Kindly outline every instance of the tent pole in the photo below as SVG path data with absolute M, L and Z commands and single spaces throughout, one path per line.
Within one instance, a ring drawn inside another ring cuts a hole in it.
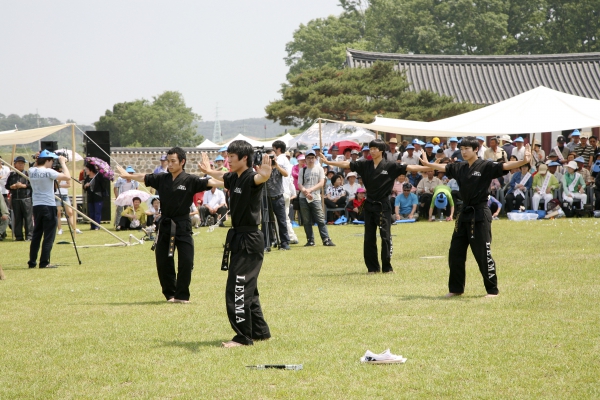
M 72 153 L 73 163 L 71 176 L 74 177 L 76 176 L 76 159 L 75 155 L 76 153 L 75 130 L 75 126 L 73 123 L 71 126 L 72 149 Z M 77 198 L 76 187 L 74 182 L 70 182 L 72 185 L 72 202 L 77 208 L 77 202 L 76 204 Z M 77 230 L 77 219 L 75 214 L 73 214 L 73 231 Z
M 325 219 L 327 219 L 326 209 L 325 204 L 325 185 L 323 185 L 321 189 L 321 195 L 322 209 L 325 215 Z M 322 132 L 322 120 L 323 119 L 319 118 L 319 146 L 321 150 L 321 154 L 325 154 L 323 153 Z M 317 161 L 320 166 L 321 162 L 318 158 Z
M 13 145 L 11 157 L 10 163 L 11 161 L 11 165 L 14 165 L 14 160 L 16 153 L 16 145 L 17 144 Z

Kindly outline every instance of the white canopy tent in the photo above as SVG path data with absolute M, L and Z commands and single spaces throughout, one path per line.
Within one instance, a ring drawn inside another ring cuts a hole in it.
M 274 142 L 278 140 L 282 141 L 287 145 L 285 146 L 289 147 L 289 142 L 295 137 L 288 133 L 283 136 L 272 139 L 265 141 L 261 141 L 265 147 L 272 147 L 273 142 Z
M 330 121 L 322 124 L 322 139 L 323 145 L 329 145 L 342 140 L 346 140 L 355 141 L 359 143 L 368 142 L 375 139 L 376 135 L 371 131 L 364 128 L 368 124 L 357 124 L 355 123 L 349 124 L 339 121 Z M 298 144 L 303 144 L 309 146 L 319 143 L 319 125 L 318 122 L 309 127 L 305 132 L 289 141 L 288 148 L 297 147 Z
M 230 143 L 236 140 L 243 140 L 249 143 L 254 147 L 263 147 L 261 146 L 269 147 L 267 143 L 252 139 L 245 136 L 241 134 L 238 134 L 238 135 L 224 144 L 217 147 L 225 147 L 229 146 Z
M 26 130 L 21 131 L 15 130 L 4 131 L 0 132 L 0 146 L 9 145 L 28 144 L 42 139 L 58 131 L 73 125 L 74 124 L 61 124 L 63 125 L 58 125 Z
M 204 149 L 211 149 L 220 148 L 221 146 L 207 139 L 205 139 L 200 145 L 196 146 L 197 148 Z
M 508 134 L 515 134 L 559 131 L 578 128 L 600 127 L 600 100 L 591 99 L 568 94 L 541 86 L 501 102 L 473 111 L 456 116 L 432 122 L 424 122 L 394 119 L 379 117 L 371 124 L 347 123 L 350 125 L 378 131 L 407 135 L 413 135 L 430 137 L 435 136 L 464 136 L 468 135 L 489 136 Z

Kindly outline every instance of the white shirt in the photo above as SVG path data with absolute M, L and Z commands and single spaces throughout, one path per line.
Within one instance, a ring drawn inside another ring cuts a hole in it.
M 290 185 L 289 183 L 292 177 L 292 169 L 293 167 L 286 155 L 282 153 L 277 157 L 276 161 L 281 168 L 285 169 L 288 174 L 287 178 L 282 175 L 282 183 L 284 191 L 284 194 L 290 195 L 290 191 L 289 189 Z
M 204 195 L 203 204 L 212 207 L 210 208 L 214 208 L 219 205 L 224 204 L 225 204 L 225 196 L 222 190 L 215 190 L 213 194 L 211 190 L 207 190 Z
M 138 188 L 139 184 L 137 181 L 130 180 L 128 183 L 127 180 L 123 178 L 118 178 L 114 185 L 114 187 L 119 189 L 118 192 L 119 195 L 127 191 Z
M 522 146 L 520 150 L 516 147 L 512 150 L 511 156 L 516 156 L 518 160 L 518 161 L 522 161 L 524 158 L 525 150 L 525 146 Z
M 403 164 L 412 165 L 419 165 L 419 157 L 414 151 L 412 157 L 407 156 L 407 152 L 405 152 L 401 160 Z
M 485 159 L 484 154 L 487 149 L 488 148 L 484 145 L 480 145 L 480 147 L 478 151 L 478 158 L 483 159 L 481 160 Z
M 5 187 L 10 171 L 9 167 L 5 166 L 1 166 L 3 167 L 0 167 L 0 194 L 8 194 L 8 190 Z
M 414 151 L 413 149 L 413 156 L 417 156 L 415 157 L 420 158 L 423 151 L 422 150 L 418 150 L 417 152 L 416 148 Z M 408 156 L 408 151 L 405 151 L 402 156 L 402 159 L 404 159 L 404 157 Z
M 343 187 L 346 192 L 348 196 L 348 200 L 353 200 L 355 197 L 357 189 L 361 187 L 358 183 L 356 180 L 353 186 L 348 183 L 344 184 Z
M 458 146 L 454 149 L 453 150 L 450 146 L 449 148 L 444 150 L 444 155 L 449 158 L 452 158 L 452 155 L 458 150 L 459 150 Z

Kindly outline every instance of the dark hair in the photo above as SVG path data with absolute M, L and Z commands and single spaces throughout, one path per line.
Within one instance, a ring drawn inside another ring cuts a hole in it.
M 592 135 L 592 136 L 589 137 L 588 140 L 594 139 L 597 140 L 597 137 Z
M 141 204 L 141 199 L 142 198 L 140 198 L 136 196 L 137 197 L 133 197 L 132 202 L 132 203 L 136 201 L 134 200 L 136 200 L 140 201 Z
M 88 164 L 85 164 L 85 168 L 86 166 L 88 170 L 94 173 L 97 173 L 98 171 L 98 169 L 96 165 L 90 163 L 86 163 Z
M 460 144 L 460 147 L 469 147 L 473 149 L 473 151 L 476 151 L 480 146 L 478 141 L 475 137 L 469 136 L 463 138 Z
M 516 155 L 511 155 L 509 159 L 509 161 L 513 159 L 513 157 L 515 161 L 518 161 L 518 159 Z
M 344 149 L 343 154 L 347 153 L 345 152 L 350 152 L 353 150 L 349 147 L 348 147 Z
M 153 204 L 157 201 L 160 201 L 159 198 L 155 197 L 151 200 L 151 205 L 155 205 Z
M 247 157 L 247 164 L 248 168 L 252 167 L 254 151 L 253 147 L 247 142 L 243 140 L 235 140 L 228 146 L 227 151 L 230 154 L 235 154 L 240 161 L 245 157 Z
M 338 174 L 335 174 L 330 180 L 332 185 L 334 185 L 338 178 L 341 179 L 342 179 L 342 184 L 344 180 L 343 179 L 342 175 Z
M 50 157 L 40 158 L 39 156 L 36 160 L 36 165 L 38 166 L 42 166 L 48 161 L 50 161 L 54 159 Z
M 282 141 L 281 140 L 277 140 L 272 143 L 273 150 L 274 149 L 278 149 L 282 152 L 285 152 L 286 148 L 286 144 Z
M 169 155 L 173 155 L 173 154 L 177 155 L 179 162 L 182 163 L 182 168 L 184 168 L 185 167 L 186 155 L 185 151 L 182 148 L 178 147 L 173 147 L 167 152 L 167 156 Z
M 386 148 L 386 145 L 384 141 L 380 139 L 375 139 L 371 141 L 370 140 L 368 147 L 371 148 L 375 147 L 376 148 L 382 152 L 384 152 Z
M 440 162 L 442 164 L 446 164 L 451 162 L 451 159 L 447 157 L 445 157 L 441 159 Z
M 521 169 L 523 167 L 527 167 L 529 171 L 530 168 L 531 170 L 531 165 L 528 163 L 521 165 Z

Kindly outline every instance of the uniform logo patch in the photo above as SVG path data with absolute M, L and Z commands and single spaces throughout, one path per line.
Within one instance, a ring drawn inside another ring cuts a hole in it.
M 387 170 L 383 170 L 381 173 L 382 175 L 385 174 L 386 174 L 387 176 L 388 172 Z
M 242 194 L 242 189 L 240 187 L 236 187 L 234 190 L 234 193 L 241 194 Z
M 478 171 L 474 171 L 472 175 L 473 176 L 481 176 L 481 173 Z
M 184 185 L 179 185 L 176 189 L 177 190 L 184 190 L 185 192 L 186 188 Z

